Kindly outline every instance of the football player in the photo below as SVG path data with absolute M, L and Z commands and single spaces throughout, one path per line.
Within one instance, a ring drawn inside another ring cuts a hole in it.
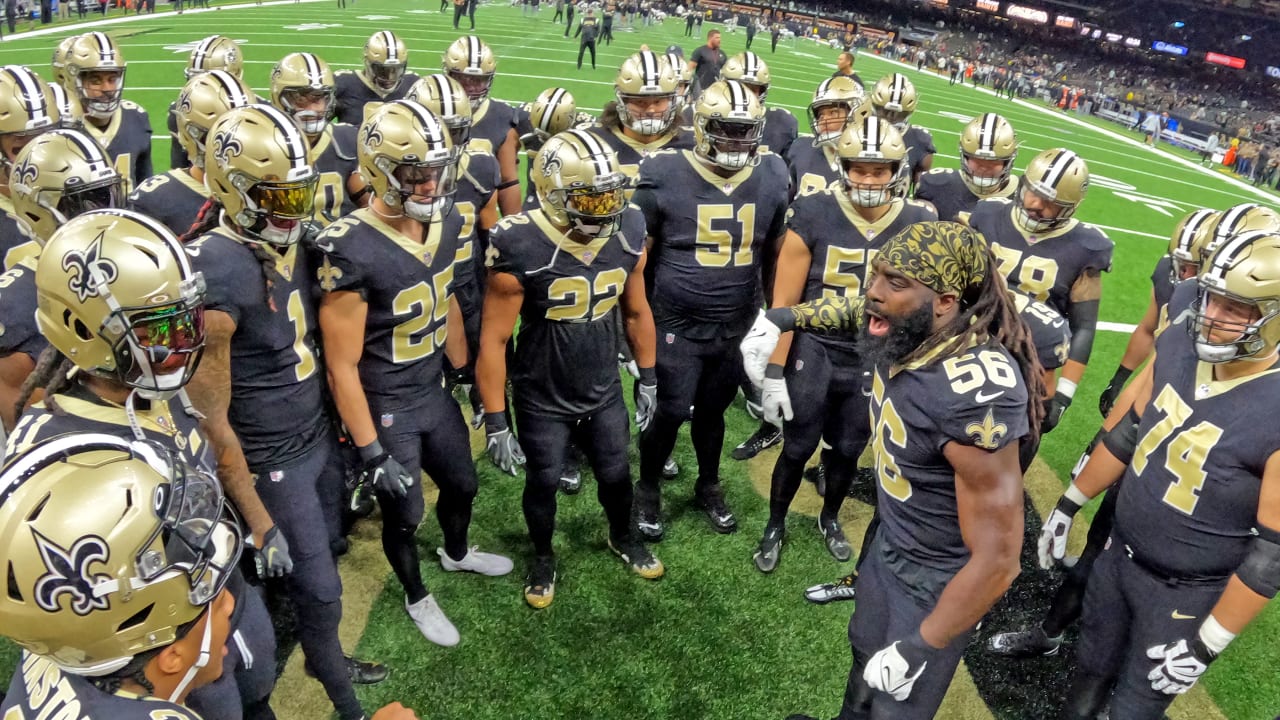
M 726 503 L 718 472 L 724 433 L 724 411 L 736 396 L 741 374 L 735 348 L 765 298 L 760 276 L 765 259 L 775 257 L 784 232 L 788 196 L 785 163 L 774 153 L 759 153 L 765 113 L 754 92 L 738 81 L 713 82 L 698 99 L 695 111 L 695 149 L 657 152 L 643 162 L 634 201 L 645 213 L 648 245 L 655 264 L 651 302 L 660 340 L 657 353 L 658 398 L 654 420 L 640 438 L 641 471 L 636 493 L 637 518 L 642 536 L 655 541 L 663 536 L 659 482 L 663 466 L 673 450 L 680 427 L 688 418 L 699 469 L 694 498 L 718 533 L 734 532 L 738 523 Z
M 201 212 L 213 211 L 209 190 L 204 182 L 204 163 L 205 147 L 209 131 L 215 121 L 228 111 L 254 102 L 253 93 L 241 80 L 227 71 L 214 70 L 198 73 L 188 80 L 174 106 L 172 116 L 177 118 L 176 144 L 187 160 L 164 173 L 153 176 L 141 182 L 129 197 L 129 206 L 159 221 L 181 238 L 194 225 L 202 224 Z
M 271 76 L 271 104 L 294 118 L 305 134 L 308 144 L 308 162 L 320 173 L 313 219 L 319 226 L 324 227 L 357 208 L 367 204 L 370 187 L 358 171 L 356 141 L 357 127 L 347 124 L 330 122 L 334 106 L 334 76 L 327 63 L 312 53 L 299 52 L 286 55 L 275 67 Z
M 21 170 L 12 174 L 11 190 L 18 230 L 40 248 L 59 227 L 79 214 L 95 209 L 117 207 L 123 203 L 123 181 L 106 155 L 93 139 L 78 131 L 58 129 L 43 134 L 26 145 L 18 155 L 15 167 Z M 26 402 L 21 396 L 21 388 L 34 369 L 48 341 L 35 322 L 36 298 L 35 273 L 38 254 L 21 261 L 0 277 L 0 397 L 0 418 L 6 431 L 11 431 Z
M 762 313 L 741 347 L 750 377 L 760 382 L 780 333 L 795 329 L 846 334 L 857 329 L 859 354 L 874 368 L 870 403 L 879 524 L 863 558 L 856 586 L 857 606 L 848 628 L 854 659 L 840 717 L 934 718 L 974 628 L 1018 574 L 1023 522 L 1022 477 L 1019 467 L 1019 443 L 1032 439 L 1042 409 L 1043 377 L 1026 327 L 1019 319 L 983 237 L 964 225 L 933 221 L 913 224 L 886 242 L 877 254 L 865 298 L 834 297 Z
M 789 335 L 781 338 L 770 360 L 762 391 L 763 418 L 786 438 L 772 474 L 769 519 L 753 560 L 760 572 L 773 572 L 779 561 L 788 509 L 799 487 L 805 465 L 825 436 L 831 447 L 821 453 L 828 480 L 818 526 L 829 552 L 841 563 L 851 558 L 851 549 L 837 516 L 869 434 L 863 366 L 851 337 L 804 335 L 794 339 Z M 907 182 L 900 170 L 907 161 L 907 150 L 898 131 L 881 118 L 867 117 L 858 125 L 847 128 L 836 142 L 835 153 L 840 170 L 841 184 L 799 196 L 790 208 L 773 290 L 773 307 L 784 307 L 833 295 L 857 298 L 870 275 L 871 259 L 886 240 L 913 223 L 938 219 L 925 203 L 897 198 L 894 185 Z
M 523 508 L 535 554 L 524 590 L 525 601 L 533 608 L 546 608 L 555 598 L 556 564 L 553 545 L 557 489 L 569 440 L 585 451 L 598 483 L 598 496 L 609 525 L 608 546 L 641 578 L 658 579 L 665 569 L 635 534 L 631 516 L 633 495 L 628 457 L 629 420 L 615 363 L 618 341 L 612 310 L 619 306 L 625 317 L 626 334 L 641 367 L 637 393 L 636 425 L 644 429 L 653 418 L 656 396 L 654 325 L 643 282 L 644 216 L 626 202 L 627 180 L 611 150 L 591 133 L 572 129 L 549 139 L 536 157 L 534 174 L 541 208 L 502 219 L 494 231 L 485 264 L 489 270 L 477 379 L 486 409 L 487 456 L 502 470 L 514 475 L 518 464 L 527 463 Z M 519 443 L 510 431 L 505 411 L 508 371 L 511 378 Z M 507 347 L 517 320 L 521 321 L 513 366 L 507 370 Z
M 908 168 L 911 189 L 917 184 L 922 173 L 931 170 L 935 148 L 931 133 L 926 128 L 910 125 L 909 118 L 916 109 L 918 98 L 914 85 L 905 75 L 894 73 L 879 80 L 869 95 L 875 114 L 893 124 L 901 133 L 909 152 Z
M 1139 375 L 1133 406 L 1125 420 L 1108 434 L 1046 520 L 1038 546 L 1043 567 L 1063 558 L 1065 537 L 1080 506 L 1122 477 L 1111 536 L 1096 563 L 1085 596 L 1075 676 L 1061 718 L 1093 718 L 1109 700 L 1112 717 L 1158 720 L 1175 696 L 1186 692 L 1280 590 L 1280 438 L 1268 432 L 1280 394 L 1280 375 L 1274 372 L 1280 335 L 1280 235 L 1262 230 L 1229 236 L 1212 255 L 1198 278 L 1198 298 L 1184 328 L 1172 328 L 1158 337 L 1150 370 Z
M 127 65 L 122 53 L 108 34 L 95 31 L 77 37 L 67 50 L 64 69 L 65 89 L 77 99 L 84 113 L 88 132 L 102 145 L 126 181 L 126 190 L 131 191 L 134 186 L 152 175 L 151 140 L 152 130 L 147 110 L 131 101 L 122 99 Z
M 661 149 L 691 149 L 693 145 L 692 133 L 683 132 L 675 123 L 677 104 L 677 78 L 671 66 L 660 56 L 647 49 L 629 56 L 623 61 L 615 78 L 615 99 L 605 104 L 598 125 L 590 130 L 613 150 L 624 173 L 633 181 L 639 176 L 640 163 L 644 158 Z
M 243 80 L 243 54 L 237 43 L 232 39 L 219 35 L 210 35 L 197 43 L 190 53 L 184 73 L 188 82 L 201 73 L 216 70 L 225 71 L 239 80 Z M 170 169 L 176 169 L 191 166 L 192 158 L 187 152 L 180 135 L 178 108 L 179 101 L 170 104 L 167 116 L 167 128 L 171 138 L 170 153 Z
M 364 46 L 362 70 L 355 71 L 344 70 L 335 73 L 335 100 L 337 121 L 357 127 L 363 122 L 367 103 L 393 102 L 404 97 L 419 78 L 413 73 L 407 72 L 408 51 L 405 42 L 393 32 L 384 30 L 373 33 Z
M 688 67 L 680 55 L 668 53 L 667 59 L 677 73 L 678 80 L 677 87 L 677 96 L 678 106 L 676 123 L 684 130 L 692 132 L 693 128 L 693 115 L 694 103 L 689 96 L 693 82 L 694 72 L 692 68 Z
M 533 166 L 538 152 L 549 138 L 575 126 L 582 125 L 590 116 L 577 111 L 576 100 L 572 93 L 562 88 L 547 88 L 541 92 L 529 106 L 528 111 L 518 114 L 518 124 L 522 129 L 519 139 L 527 157 L 526 196 L 522 206 L 524 210 L 535 210 L 539 208 L 535 184 L 532 175 Z
M 24 66 L 9 65 L 0 67 L 0 270 L 9 270 L 26 258 L 34 258 L 39 252 L 38 244 L 19 231 L 12 204 L 11 173 L 16 158 L 20 150 L 37 136 L 58 126 L 61 121 L 60 110 L 48 86 L 35 72 Z
M 55 47 L 51 61 L 51 70 L 52 84 L 57 84 L 65 87 L 67 78 L 66 71 L 67 58 L 69 57 L 71 48 L 79 36 L 77 35 L 71 35 L 61 40 Z
M 489 46 L 475 35 L 458 37 L 446 50 L 443 59 L 443 71 L 461 84 L 470 98 L 472 113 L 472 134 L 471 147 L 476 150 L 489 152 L 498 159 L 501 172 L 501 182 L 497 188 L 499 208 L 504 216 L 520 212 L 521 202 L 518 175 L 518 152 L 519 138 L 515 128 L 516 112 L 509 104 L 489 97 L 498 62 Z
M 1012 174 L 1019 143 L 1016 133 L 1006 119 L 994 113 L 985 113 L 970 120 L 962 130 L 959 142 L 961 162 L 959 169 L 931 169 L 919 176 L 915 191 L 915 198 L 933 203 L 941 220 L 965 222 L 979 200 L 987 198 L 1008 198 L 1017 189 L 1018 183 Z
M 385 667 L 344 658 L 337 634 L 341 613 L 341 587 L 331 546 L 341 537 L 341 509 L 345 483 L 336 440 L 323 398 L 322 379 L 315 349 L 316 303 L 313 293 L 314 261 L 298 246 L 313 214 L 319 173 L 308 161 L 308 145 L 294 118 L 267 104 L 231 109 L 215 122 L 206 140 L 205 181 L 219 207 L 208 214 L 209 227 L 187 246 L 194 266 L 203 273 L 207 285 L 206 352 L 191 384 L 191 398 L 207 419 L 205 429 L 217 458 L 220 479 L 229 487 L 255 486 L 262 502 L 255 509 L 236 500 L 260 548 L 265 534 L 275 525 L 293 550 L 294 569 L 287 577 L 286 590 L 299 622 L 298 637 L 308 663 L 343 720 L 359 718 L 364 714 L 352 689 L 352 682 L 375 682 L 386 676 Z
M 767 64 L 755 52 L 745 51 L 729 58 L 719 72 L 721 79 L 739 81 L 754 92 L 763 107 L 771 84 L 771 74 Z M 798 122 L 789 110 L 781 107 L 771 107 L 765 109 L 765 127 L 760 149 L 785 157 L 798 134 Z
M 1070 150 L 1055 148 L 1038 153 L 1028 164 L 1013 199 L 985 199 L 975 205 L 968 223 L 987 238 L 1009 286 L 1053 307 L 1071 324 L 1072 342 L 1070 357 L 1062 369 L 1040 430 L 1043 435 L 1053 430 L 1070 404 L 1089 358 L 1096 328 L 1101 291 L 1101 273 L 1110 270 L 1114 244 L 1102 231 L 1073 217 L 1088 190 L 1089 171 L 1083 159 Z
M 203 344 L 203 285 L 174 236 L 154 220 L 130 211 L 100 210 L 82 214 L 58 228 L 48 240 L 34 273 L 38 307 L 34 320 L 51 345 L 23 389 L 22 404 L 37 387 L 46 389 L 44 401 L 27 410 L 11 438 L 6 453 L 10 458 L 28 453 L 35 444 L 66 435 L 95 433 L 150 444 L 210 479 L 215 470 L 197 415 L 182 390 L 198 362 Z M 191 692 L 189 706 L 208 717 L 241 717 L 259 717 L 270 714 L 268 702 L 275 680 L 274 664 L 275 636 L 261 592 L 241 582 L 231 628 L 234 642 L 226 643 L 228 671 L 211 684 Z M 87 150 L 59 137 L 67 131 L 56 131 L 40 138 L 27 148 L 36 152 L 33 162 L 62 148 L 81 165 Z M 39 211 L 44 228 L 54 223 L 55 212 L 45 208 Z M 111 167 L 99 148 L 92 155 L 95 166 Z M 287 546 L 269 540 L 264 552 L 287 552 Z M 109 187 L 119 188 L 122 179 L 110 169 Z M 93 143 L 86 135 L 71 141 Z
M 470 238 L 461 236 L 465 220 L 452 206 L 459 161 L 447 126 L 417 102 L 403 100 L 379 105 L 360 128 L 360 169 L 374 187 L 372 204 L 326 229 L 315 241 L 324 258 L 315 271 L 323 294 L 318 314 L 330 386 L 340 416 L 350 434 L 383 513 L 383 550 L 405 592 L 405 609 L 426 639 L 443 646 L 457 645 L 460 636 L 422 580 L 415 533 L 424 515 L 424 497 L 417 480 L 424 470 L 441 490 L 436 509 L 445 543 L 438 551 L 443 569 L 501 576 L 513 569 L 510 559 L 468 547 L 467 539 L 477 482 L 466 426 L 458 406 L 445 387 L 443 365 L 446 353 L 454 367 L 466 367 L 467 348 L 459 305 L 452 293 L 457 252 Z
M 84 116 L 78 102 L 74 101 L 62 85 L 54 84 L 48 84 L 48 89 L 54 104 L 59 110 L 60 119 L 56 127 L 84 131 Z
M 798 142 L 792 144 L 786 157 L 791 175 L 791 191 L 793 197 L 827 188 L 841 176 L 839 163 L 835 154 L 835 144 L 849 126 L 861 126 L 863 119 L 871 114 L 871 107 L 861 89 L 849 78 L 837 77 L 824 80 L 816 88 L 808 110 L 809 119 L 813 135 L 801 136 Z

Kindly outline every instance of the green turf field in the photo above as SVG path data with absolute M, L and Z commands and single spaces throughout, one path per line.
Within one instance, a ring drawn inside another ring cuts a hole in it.
M 802 601 L 801 589 L 850 570 L 829 558 L 812 523 L 819 503 L 810 486 L 802 489 L 779 570 L 760 576 L 749 559 L 765 523 L 772 453 L 744 465 L 729 459 L 727 451 L 755 428 L 737 406 L 730 411 L 722 475 L 741 526 L 736 536 L 717 536 L 690 505 L 694 459 L 686 438 L 677 449 L 685 473 L 665 487 L 669 538 L 655 548 L 669 574 L 657 584 L 633 578 L 605 548 L 605 525 L 591 488 L 560 503 L 560 577 L 554 606 L 538 613 L 525 607 L 520 591 L 527 544 L 520 508 L 520 480 L 500 475 L 484 460 L 473 528 L 474 542 L 517 557 L 517 572 L 498 580 L 443 574 L 433 562 L 440 531 L 431 519 L 420 532 L 428 582 L 463 635 L 461 646 L 444 650 L 422 640 L 404 614 L 398 585 L 382 561 L 375 525 L 362 526 L 357 550 L 344 560 L 349 645 L 394 667 L 390 681 L 360 692 L 368 707 L 399 699 L 429 718 L 587 718 L 771 719 L 802 711 L 828 717 L 837 709 L 848 667 L 847 604 L 818 608 Z M 1222 208 L 1261 196 L 1223 174 L 1199 169 L 1184 151 L 1149 150 L 1115 125 L 1008 101 L 863 54 L 855 67 L 867 82 L 900 69 L 916 82 L 921 101 L 913 122 L 932 130 L 938 150 L 935 167 L 955 167 L 958 130 L 975 114 L 994 109 L 1009 118 L 1022 140 L 1021 165 L 1043 148 L 1067 145 L 1087 160 L 1094 181 L 1078 216 L 1105 229 L 1116 243 L 1114 270 L 1104 278 L 1103 319 L 1111 329 L 1099 333 L 1090 370 L 1061 426 L 1044 441 L 1042 459 L 1027 480 L 1040 512 L 1045 512 L 1099 421 L 1095 402 L 1128 342 L 1123 326 L 1140 320 L 1150 293 L 1149 275 L 1177 218 L 1196 207 Z M 93 23 L 116 37 L 129 63 L 125 96 L 149 109 L 155 129 L 155 170 L 166 169 L 169 149 L 163 114 L 183 82 L 182 70 L 191 44 L 211 32 L 231 36 L 245 47 L 247 81 L 264 96 L 271 67 L 286 52 L 311 49 L 337 69 L 358 68 L 364 41 L 376 30 L 393 29 L 409 43 L 411 70 L 435 72 L 443 49 L 457 34 L 435 0 L 349 0 L 346 11 L 329 1 L 237 6 L 210 12 Z M 595 112 L 612 97 L 613 73 L 624 57 L 645 43 L 658 52 L 674 42 L 690 53 L 702 40 L 683 37 L 683 22 L 628 31 L 616 27 L 614 45 L 600 47 L 598 71 L 575 69 L 576 47 L 546 8 L 535 19 L 503 4 L 480 7 L 477 31 L 500 58 L 493 96 L 523 102 L 553 84 L 570 88 L 582 108 Z M 1170 711 L 1173 717 L 1269 720 L 1280 710 L 1280 677 L 1275 673 L 1280 614 L 1272 610 L 1230 649 L 1198 690 Z M 985 663 L 973 650 L 940 717 L 959 718 L 1051 718 L 1062 692 L 1069 660 L 1058 658 L 1015 664 Z M 753 48 L 768 61 L 774 78 L 768 101 L 794 111 L 806 131 L 805 109 L 813 87 L 832 72 L 836 52 L 814 44 L 784 45 L 770 55 L 768 35 L 760 35 Z M 274 703 L 281 718 L 322 718 L 325 706 L 319 685 L 302 678 L 295 658 L 282 680 Z M 1052 584 L 1050 575 L 1028 569 L 982 635 L 1034 614 Z M 35 36 L 13 36 L 0 45 L 0 62 L 31 64 L 47 76 L 50 51 L 59 39 L 88 27 L 62 25 Z M 859 539 L 869 513 L 864 503 L 850 501 L 845 512 L 849 537 Z M 742 50 L 746 37 L 740 32 L 722 39 L 727 54 Z

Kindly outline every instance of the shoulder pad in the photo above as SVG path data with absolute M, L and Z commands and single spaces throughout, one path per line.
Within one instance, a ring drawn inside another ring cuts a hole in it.
M 130 100 L 126 99 L 122 99 L 119 105 L 123 108 L 133 110 L 141 110 L 144 112 L 146 111 L 136 103 Z
M 952 172 L 952 170 L 947 168 L 933 168 L 926 171 L 922 176 L 922 178 L 932 175 L 941 175 L 946 174 Z
M 340 76 L 351 76 L 355 74 L 354 71 L 348 69 L 346 70 L 339 70 L 334 73 L 335 79 Z
M 356 126 L 345 123 L 333 123 L 331 137 L 336 154 L 343 160 L 356 160 L 358 156 L 357 140 L 359 131 Z
M 657 157 L 675 155 L 679 154 L 680 150 L 672 148 L 664 148 L 655 151 L 649 154 L 646 159 L 651 159 Z

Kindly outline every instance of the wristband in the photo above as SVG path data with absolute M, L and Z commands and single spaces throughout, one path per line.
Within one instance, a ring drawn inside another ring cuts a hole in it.
M 495 190 L 502 190 L 519 185 L 519 179 L 514 179 L 509 181 L 503 182 L 499 184 L 495 187 Z
M 385 452 L 381 445 L 379 440 L 376 439 L 368 445 L 356 448 L 363 463 L 369 463 L 385 454 Z
M 500 432 L 509 429 L 506 418 L 505 413 L 501 411 L 484 413 L 484 421 L 487 432 Z
M 784 376 L 784 369 L 782 365 L 774 363 L 771 363 L 766 366 L 765 373 L 765 379 L 782 379 Z
M 1072 503 L 1076 506 L 1076 510 L 1088 503 L 1091 500 L 1072 482 L 1067 487 L 1062 498 Z
M 1078 388 L 1077 383 L 1061 377 L 1057 382 L 1055 388 L 1055 392 L 1069 399 L 1073 398 L 1074 394 Z
M 639 375 L 638 379 L 641 385 L 656 385 L 657 381 L 656 374 L 656 369 L 653 367 L 642 367 L 638 369 Z
M 1118 385 L 1124 385 L 1133 373 L 1133 370 L 1120 365 L 1116 370 L 1111 381 L 1111 384 Z
M 1201 626 L 1197 635 L 1197 639 L 1206 649 L 1211 659 L 1220 654 L 1232 641 L 1237 636 L 1219 623 L 1214 616 L 1210 615 Z

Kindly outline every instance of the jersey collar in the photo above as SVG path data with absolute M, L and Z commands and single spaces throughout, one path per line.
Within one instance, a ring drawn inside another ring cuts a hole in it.
M 692 150 L 683 150 L 682 152 L 687 161 L 700 176 L 709 184 L 718 189 L 726 196 L 730 196 L 738 187 L 749 179 L 755 167 L 749 165 L 731 176 L 723 177 L 717 174 L 705 165 L 695 154 Z
M 442 241 L 444 220 L 433 221 L 428 225 L 427 239 L 423 242 L 418 242 L 406 236 L 380 218 L 371 209 L 363 208 L 352 213 L 360 220 L 381 234 L 398 247 L 413 257 L 425 266 L 431 266 L 436 258 Z
M 113 141 L 120 127 L 123 113 L 123 106 L 117 108 L 113 114 L 106 128 L 100 129 L 93 123 L 87 120 L 83 123 L 85 130 L 93 137 L 97 140 L 104 149 L 108 148 Z
M 600 253 L 611 237 L 597 238 L 588 243 L 579 243 L 568 238 L 565 233 L 561 231 L 553 225 L 541 210 L 529 213 L 535 224 L 549 241 L 561 250 L 571 255 L 585 266 L 590 266 Z

